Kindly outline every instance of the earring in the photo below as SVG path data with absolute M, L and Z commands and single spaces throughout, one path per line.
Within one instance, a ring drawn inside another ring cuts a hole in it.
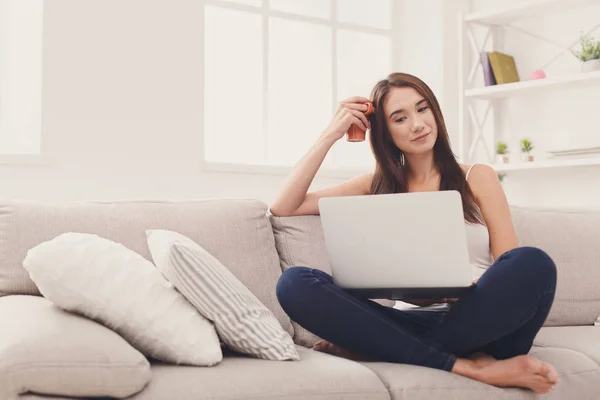
M 400 154 L 400 158 L 399 162 L 401 167 L 404 167 L 405 163 L 405 158 L 404 153 L 401 152 Z

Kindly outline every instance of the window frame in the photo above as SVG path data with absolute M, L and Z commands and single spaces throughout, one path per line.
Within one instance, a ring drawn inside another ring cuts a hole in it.
M 39 4 L 41 17 L 41 24 L 40 28 L 41 34 L 40 41 L 40 76 L 40 84 L 39 91 L 40 95 L 39 116 L 39 131 L 35 133 L 37 135 L 39 143 L 39 151 L 35 153 L 13 153 L 0 149 L 0 165 L 19 166 L 46 166 L 50 164 L 50 162 L 44 150 L 44 139 L 42 134 L 43 130 L 43 72 L 44 60 L 43 56 L 44 40 L 44 29 L 45 1 L 40 0 Z
M 270 9 L 270 0 L 262 0 L 262 6 L 245 5 L 224 0 L 205 0 L 203 10 L 208 6 L 253 13 L 261 16 L 263 30 L 262 34 L 263 48 L 263 120 L 265 128 L 265 139 L 264 146 L 268 147 L 269 135 L 266 123 L 268 116 L 268 99 L 266 95 L 268 90 L 269 24 L 269 19 L 273 17 L 298 22 L 310 23 L 322 26 L 326 26 L 332 29 L 332 102 L 331 109 L 333 114 L 337 106 L 337 72 L 338 68 L 337 55 L 337 36 L 340 29 L 363 33 L 385 36 L 390 39 L 391 46 L 390 51 L 392 61 L 394 65 L 394 48 L 395 27 L 392 18 L 389 29 L 378 28 L 338 21 L 337 16 L 337 8 L 339 0 L 331 0 L 331 8 L 329 18 L 306 16 L 294 13 Z M 216 162 L 206 160 L 204 144 L 205 140 L 204 117 L 201 132 L 201 141 L 203 145 L 201 153 L 201 170 L 208 172 L 241 173 L 268 175 L 287 175 L 293 170 L 294 166 L 278 166 L 266 164 L 251 164 Z M 349 178 L 366 173 L 373 172 L 373 168 L 365 166 L 352 168 L 344 167 L 330 167 L 324 166 L 319 169 L 316 176 L 327 178 Z M 394 1 L 391 1 L 391 14 L 394 9 Z M 202 87 L 205 88 L 203 72 L 202 81 Z M 203 44 L 202 45 L 203 61 L 205 56 Z M 202 104 L 203 116 L 205 107 L 203 99 Z M 203 43 L 206 33 L 203 29 Z M 201 19 L 204 20 L 204 12 Z

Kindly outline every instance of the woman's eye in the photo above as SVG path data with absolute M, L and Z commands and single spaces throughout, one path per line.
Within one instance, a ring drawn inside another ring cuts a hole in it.
M 395 121 L 396 123 L 403 122 L 406 118 L 407 117 L 402 117 L 400 118 Z
M 429 108 L 429 107 L 426 106 L 421 108 L 420 107 L 419 112 L 423 112 Z

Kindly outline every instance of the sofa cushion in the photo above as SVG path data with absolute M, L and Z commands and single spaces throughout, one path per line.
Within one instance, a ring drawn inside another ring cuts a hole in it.
M 210 399 L 271 400 L 275 399 L 298 400 L 334 400 L 338 399 L 373 400 L 385 400 L 390 398 L 384 385 L 372 371 L 358 363 L 298 347 L 301 358 L 300 362 L 270 361 L 247 357 L 227 355 L 220 364 L 210 368 L 178 367 L 161 364 L 152 364 L 153 379 L 145 390 L 127 400 L 195 400 Z
M 270 220 L 273 227 L 276 247 L 279 254 L 282 271 L 294 266 L 304 266 L 321 270 L 331 274 L 331 269 L 327 252 L 324 241 L 324 237 L 320 217 L 311 215 L 307 216 L 279 217 L 271 215 Z M 294 341 L 303 346 L 311 347 L 319 338 L 296 323 L 292 321 L 294 328 Z M 379 303 L 388 306 L 394 306 L 395 301 L 384 299 L 375 299 Z
M 281 272 L 271 226 L 266 216 L 267 205 L 257 200 L 231 199 L 206 199 L 194 201 L 144 201 L 40 203 L 17 201 L 0 203 L 0 295 L 13 294 L 39 294 L 38 290 L 23 268 L 22 263 L 28 249 L 42 242 L 69 231 L 95 234 L 124 245 L 151 261 L 145 234 L 145 229 L 165 229 L 180 232 L 201 245 L 229 267 L 232 272 L 272 311 L 287 332 L 294 334 L 289 319 L 278 304 L 275 293 L 275 286 Z
M 440 370 L 399 364 L 369 362 L 363 364 L 376 372 L 389 389 L 392 400 L 428 400 L 433 399 L 456 400 L 477 400 L 484 399 L 489 400 L 528 399 L 537 398 L 532 391 L 518 388 L 499 388 L 448 372 Z M 531 354 L 540 359 L 551 363 L 558 370 L 560 382 L 555 390 L 543 396 L 544 399 L 596 399 L 600 389 L 600 370 L 596 364 L 583 354 L 567 349 L 543 348 L 534 348 Z
M 520 245 L 538 247 L 547 252 L 555 262 L 557 267 L 557 290 L 553 306 L 545 324 L 546 326 L 581 325 L 592 325 L 600 313 L 600 211 L 538 209 L 512 206 L 511 210 Z
M 152 263 L 124 246 L 93 234 L 69 232 L 42 243 L 29 250 L 24 262 L 24 266 L 45 297 L 64 310 L 80 314 L 97 321 L 115 331 L 146 356 L 170 363 L 203 366 L 211 366 L 221 361 L 222 355 L 219 339 L 213 324 L 199 313 L 161 274 Z
M 600 366 L 600 327 L 590 326 L 569 326 L 565 327 L 543 327 L 535 338 L 534 345 L 544 347 L 552 347 L 565 348 L 575 350 L 586 355 Z
M 270 310 L 263 305 L 221 262 L 199 245 L 187 237 L 176 232 L 163 230 L 147 230 L 148 242 L 152 256 L 157 268 L 196 309 L 201 314 L 213 322 L 221 339 L 233 350 L 263 359 L 280 361 L 287 360 L 297 360 L 299 357 L 291 335 L 283 329 Z
M 4 400 L 15 400 L 18 394 L 30 391 L 40 393 L 69 396 L 108 396 L 123 398 L 142 390 L 151 378 L 150 365 L 144 356 L 113 331 L 91 320 L 63 311 L 44 298 L 36 296 L 13 295 L 0 298 L 0 398 Z

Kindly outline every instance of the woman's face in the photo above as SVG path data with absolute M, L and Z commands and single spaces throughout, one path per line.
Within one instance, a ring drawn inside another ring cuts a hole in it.
M 431 151 L 436 141 L 438 132 L 436 120 L 428 102 L 414 89 L 409 87 L 391 88 L 384 104 L 384 113 L 388 129 L 396 146 L 406 155 L 415 154 L 421 154 Z

